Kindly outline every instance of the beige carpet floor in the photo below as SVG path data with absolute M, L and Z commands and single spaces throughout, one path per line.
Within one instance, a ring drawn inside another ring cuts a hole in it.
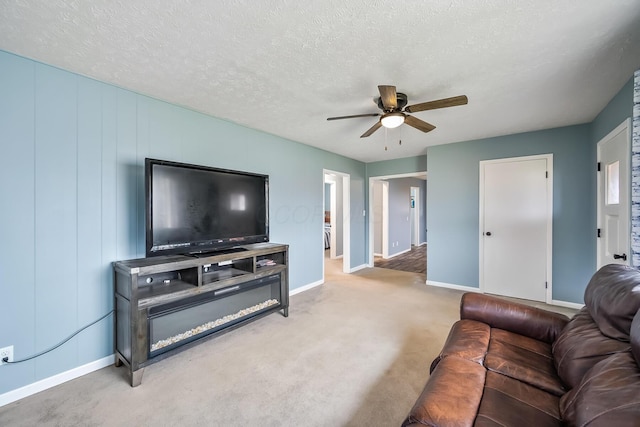
M 326 259 L 325 284 L 292 297 L 289 318 L 273 314 L 222 336 L 210 340 L 146 368 L 141 386 L 132 389 L 126 381 L 124 368 L 108 367 L 0 408 L 0 425 L 5 426 L 201 426 L 399 426 L 427 381 L 429 364 L 440 350 L 450 326 L 458 317 L 460 292 L 425 286 L 423 274 L 373 268 L 347 275 L 340 272 L 341 261 Z

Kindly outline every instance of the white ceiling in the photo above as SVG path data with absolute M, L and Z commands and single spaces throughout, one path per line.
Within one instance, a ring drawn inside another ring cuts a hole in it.
M 301 2 L 289 0 L 179 0 L 1 0 L 0 5 L 0 49 L 14 53 L 236 123 L 366 162 L 425 154 L 427 146 L 589 122 L 600 112 L 640 66 L 640 0 L 535 0 L 443 0 L 421 1 L 335 0 Z M 372 100 L 378 95 L 377 85 L 394 85 L 409 97 L 409 104 L 465 94 L 469 99 L 469 105 L 417 113 L 413 115 L 438 127 L 426 134 L 405 125 L 393 130 L 379 129 L 371 138 L 358 138 L 375 123 L 375 117 L 326 122 L 326 117 L 380 112 Z

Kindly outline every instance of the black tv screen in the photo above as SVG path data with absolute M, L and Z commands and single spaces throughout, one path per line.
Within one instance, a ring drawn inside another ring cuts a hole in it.
M 269 242 L 268 215 L 268 176 L 257 174 L 146 158 L 145 164 L 146 208 L 146 256 L 174 254 L 191 254 L 204 253 L 251 243 Z

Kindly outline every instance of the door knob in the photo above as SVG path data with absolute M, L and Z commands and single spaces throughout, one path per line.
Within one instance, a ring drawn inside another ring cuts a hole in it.
M 487 236 L 491 236 L 493 234 L 491 232 L 490 232 L 483 233 Z
M 624 252 L 622 255 L 616 254 L 613 255 L 613 258 L 617 260 L 618 259 L 623 259 L 621 260 L 625 261 L 627 260 L 627 256 Z

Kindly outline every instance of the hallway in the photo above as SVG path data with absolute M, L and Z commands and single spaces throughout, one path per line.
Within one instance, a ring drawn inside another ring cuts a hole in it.
M 426 274 L 426 258 L 427 248 L 425 244 L 420 246 L 412 246 L 409 252 L 387 259 L 383 259 L 382 257 L 376 256 L 374 260 L 374 266 L 377 267 L 396 270 L 406 271 Z

